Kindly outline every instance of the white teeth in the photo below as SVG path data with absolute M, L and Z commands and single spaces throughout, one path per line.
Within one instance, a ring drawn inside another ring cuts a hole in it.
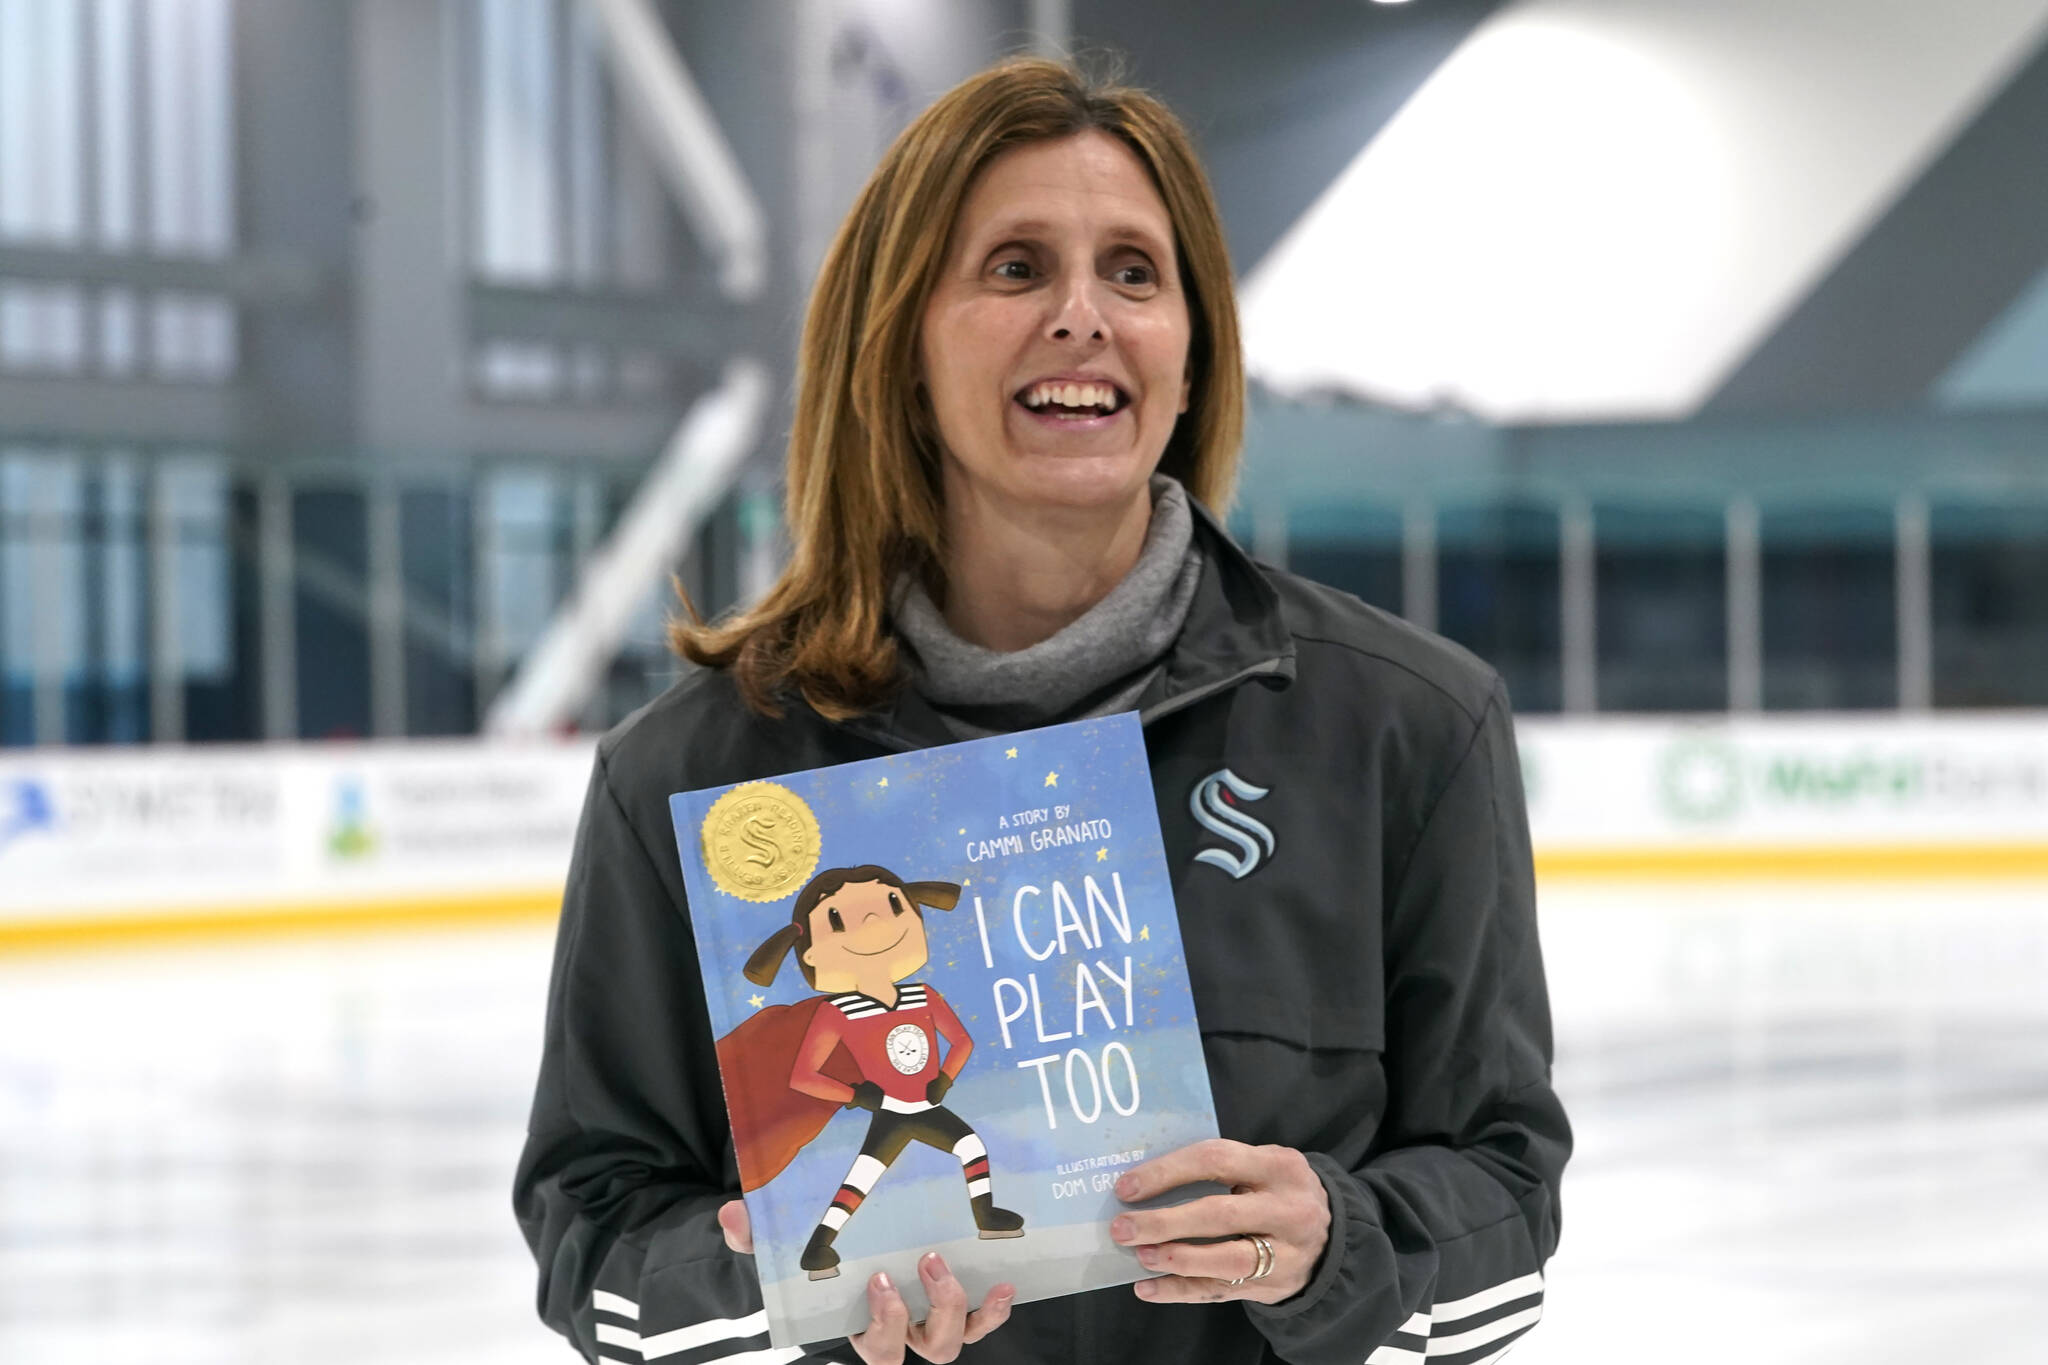
M 1112 385 L 1093 383 L 1044 382 L 1034 386 L 1023 395 L 1024 404 L 1034 409 L 1053 404 L 1070 407 L 1096 406 L 1114 411 L 1120 403 L 1115 389 Z

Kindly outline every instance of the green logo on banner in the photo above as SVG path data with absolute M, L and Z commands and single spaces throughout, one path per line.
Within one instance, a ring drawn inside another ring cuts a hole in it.
M 1666 752 L 1660 765 L 1659 782 L 1660 792 L 1667 814 L 1688 822 L 1704 822 L 1728 819 L 1741 808 L 1743 797 L 1743 770 L 1740 756 L 1734 745 L 1716 739 L 1698 739 L 1679 742 Z

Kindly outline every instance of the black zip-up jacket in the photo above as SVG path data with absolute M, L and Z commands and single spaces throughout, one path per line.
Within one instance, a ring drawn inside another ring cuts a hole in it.
M 1571 1136 L 1550 1079 L 1551 1040 L 1523 796 L 1507 701 L 1498 676 L 1463 650 L 1337 592 L 1252 563 L 1198 510 L 1204 573 L 1186 625 L 1140 709 L 1221 1135 L 1303 1150 L 1327 1187 L 1333 1215 L 1329 1246 L 1305 1291 L 1281 1304 L 1148 1305 L 1125 1287 L 1016 1306 L 1009 1323 L 962 1354 L 966 1362 L 1292 1362 L 1308 1365 L 1470 1365 L 1491 1360 L 1540 1316 L 1543 1267 L 1559 1236 L 1559 1183 Z M 514 1192 L 519 1221 L 540 1265 L 539 1312 L 592 1360 L 778 1365 L 802 1353 L 770 1350 L 753 1263 L 725 1248 L 714 1214 L 739 1188 L 667 802 L 669 794 L 928 746 L 952 737 L 912 689 L 883 711 L 834 725 L 795 701 L 781 721 L 750 713 L 727 674 L 697 671 L 601 741 L 565 892 L 536 1098 Z M 1225 771 L 1261 796 L 1219 800 L 1212 777 Z M 843 1340 L 812 1349 L 825 1359 L 856 1360 Z

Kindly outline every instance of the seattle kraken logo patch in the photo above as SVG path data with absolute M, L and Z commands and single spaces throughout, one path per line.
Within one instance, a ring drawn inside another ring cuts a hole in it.
M 1240 804 L 1256 801 L 1268 795 L 1269 789 L 1252 785 L 1225 768 L 1203 778 L 1190 793 L 1189 806 L 1195 820 L 1206 830 L 1235 846 L 1236 853 L 1211 847 L 1195 854 L 1197 861 L 1208 863 L 1241 880 L 1275 852 L 1276 840 L 1270 828 L 1241 809 Z

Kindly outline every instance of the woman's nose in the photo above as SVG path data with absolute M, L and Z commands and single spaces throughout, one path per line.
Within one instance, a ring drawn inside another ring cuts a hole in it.
M 1091 278 L 1079 278 L 1063 282 L 1055 295 L 1056 304 L 1048 321 L 1048 334 L 1052 339 L 1063 341 L 1077 339 L 1100 341 L 1107 339 L 1108 325 L 1094 295 L 1095 281 Z

